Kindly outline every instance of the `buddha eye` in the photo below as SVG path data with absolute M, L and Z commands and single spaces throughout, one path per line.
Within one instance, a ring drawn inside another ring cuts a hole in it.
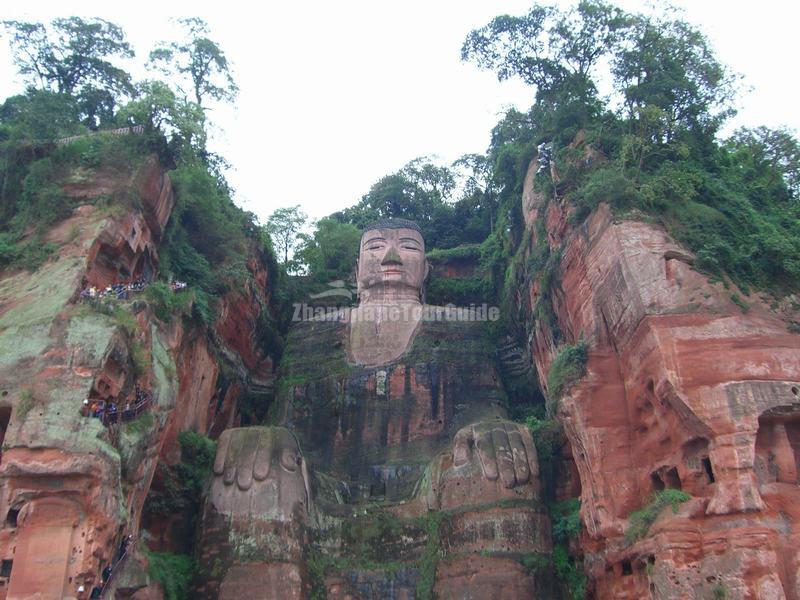
M 420 251 L 420 250 L 418 247 L 414 246 L 405 245 L 400 247 L 405 250 Z

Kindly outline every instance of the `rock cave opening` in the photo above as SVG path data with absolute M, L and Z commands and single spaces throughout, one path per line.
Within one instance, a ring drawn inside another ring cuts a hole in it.
M 703 437 L 698 437 L 690 440 L 683 445 L 682 455 L 683 455 L 684 474 L 683 481 L 685 489 L 694 495 L 700 496 L 704 494 L 706 486 L 715 482 L 715 477 L 709 451 L 709 440 Z
M 661 491 L 665 489 L 665 485 L 663 480 L 658 472 L 654 472 L 650 475 L 652 487 L 654 491 Z
M 710 458 L 706 456 L 701 459 L 701 463 L 706 474 L 708 479 L 708 483 L 714 483 L 715 479 L 711 463 Z
M 632 564 L 630 560 L 623 560 L 622 563 L 622 575 L 624 576 L 628 576 L 633 574 Z
M 677 468 L 673 466 L 669 467 L 663 466 L 652 472 L 650 476 L 652 488 L 654 492 L 662 491 L 665 489 L 682 489 L 682 483 Z
M 12 528 L 16 528 L 18 523 L 18 517 L 20 512 L 20 508 L 11 508 L 8 512 L 6 517 L 5 522 L 6 527 Z
M 11 417 L 12 407 L 8 406 L 0 407 L 0 446 L 3 443 L 5 436 Z
M 800 412 L 795 411 L 792 407 L 778 407 L 761 415 L 758 420 L 758 428 L 756 436 L 754 469 L 758 480 L 760 484 L 774 483 L 798 483 L 800 470 Z

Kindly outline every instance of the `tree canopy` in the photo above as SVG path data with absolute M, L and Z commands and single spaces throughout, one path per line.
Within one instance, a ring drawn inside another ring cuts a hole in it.
M 308 219 L 308 215 L 301 209 L 299 204 L 291 207 L 278 208 L 268 217 L 265 229 L 272 239 L 273 246 L 283 258 L 282 263 L 287 270 L 295 270 L 295 264 L 290 262 L 289 255 L 301 243 L 300 235 Z
M 113 62 L 112 58 L 132 58 L 134 53 L 121 28 L 114 24 L 99 18 L 85 20 L 79 17 L 55 18 L 49 25 L 16 21 L 3 21 L 4 29 L 9 36 L 13 59 L 19 71 L 33 87 L 73 97 L 77 100 L 86 124 L 94 127 L 111 119 L 116 102 L 133 91 L 130 74 Z
M 722 143 L 716 137 L 726 118 L 731 115 L 736 79 L 715 55 L 703 33 L 669 8 L 658 15 L 630 14 L 599 0 L 582 0 L 571 8 L 563 9 L 536 5 L 523 17 L 500 16 L 466 36 L 461 58 L 496 72 L 499 79 L 518 76 L 535 88 L 535 101 L 528 113 L 510 111 L 494 130 L 487 160 L 493 168 L 490 186 L 501 199 L 491 254 L 493 264 L 502 264 L 498 257 L 513 251 L 522 221 L 516 205 L 529 160 L 538 155 L 554 168 L 539 169 L 536 187 L 544 196 L 568 200 L 576 207 L 572 220 L 582 220 L 601 201 L 620 211 L 635 209 L 660 221 L 673 235 L 698 254 L 697 266 L 717 275 L 729 274 L 739 285 L 796 289 L 800 280 L 800 205 L 798 201 L 798 143 L 791 131 L 759 128 L 740 131 Z M 602 98 L 596 93 L 600 80 L 612 86 L 610 97 Z M 505 233 L 513 241 L 503 243 Z
M 229 102 L 234 100 L 238 92 L 238 88 L 235 84 L 227 58 L 218 43 L 207 37 L 209 30 L 207 24 L 201 19 L 194 17 L 176 21 L 186 30 L 186 37 L 180 42 L 163 43 L 150 53 L 150 64 L 164 74 L 174 80 L 188 80 L 189 87 L 178 85 L 180 91 L 187 97 L 192 93 L 194 102 L 202 108 L 207 108 L 204 103 L 209 99 Z

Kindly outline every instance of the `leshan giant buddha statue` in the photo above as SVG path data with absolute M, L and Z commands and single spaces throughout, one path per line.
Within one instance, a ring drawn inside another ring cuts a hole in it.
M 528 429 L 506 420 L 505 401 L 482 323 L 468 318 L 474 314 L 423 305 L 423 285 L 428 273 L 423 235 L 415 223 L 397 218 L 372 224 L 362 234 L 357 271 L 359 305 L 336 318 L 298 322 L 291 330 L 282 362 L 272 426 L 226 430 L 220 439 L 212 483 L 201 526 L 200 570 L 204 577 L 195 594 L 201 598 L 305 598 L 314 586 L 331 598 L 411 598 L 432 591 L 440 598 L 486 597 L 527 598 L 548 584 L 547 577 L 527 574 L 518 560 L 525 555 L 550 552 L 549 521 L 540 505 L 537 455 Z

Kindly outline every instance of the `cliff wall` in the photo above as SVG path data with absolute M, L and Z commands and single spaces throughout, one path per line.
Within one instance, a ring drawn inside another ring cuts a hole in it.
M 249 251 L 247 284 L 235 287 L 219 301 L 219 317 L 211 329 L 190 318 L 159 320 L 143 292 L 131 292 L 128 300 L 82 298 L 82 290 L 155 277 L 158 273 L 159 251 L 175 201 L 170 177 L 153 156 L 128 172 L 98 169 L 62 183 L 64 199 L 77 205 L 70 216 L 45 233 L 44 241 L 58 246 L 57 256 L 32 273 L 24 270 L 0 272 L 0 429 L 3 445 L 0 467 L 0 556 L 3 562 L 0 597 L 21 598 L 37 593 L 49 598 L 85 597 L 100 580 L 101 570 L 117 557 L 121 540 L 129 534 L 156 547 L 169 547 L 170 539 L 157 539 L 165 524 L 151 523 L 154 533 L 140 528 L 142 509 L 159 462 L 169 465 L 181 459 L 176 435 L 185 430 L 215 435 L 237 423 L 237 401 L 254 385 L 262 394 L 270 391 L 273 359 L 256 341 L 256 323 L 269 308 L 272 274 L 254 245 Z M 120 422 L 109 423 L 90 415 L 91 407 L 104 403 L 106 420 L 112 402 L 117 408 Z M 131 593 L 149 581 L 142 572 L 139 583 L 128 589 Z
M 539 166 L 535 158 L 529 167 L 522 199 L 529 252 L 549 252 L 555 263 L 554 283 L 543 290 L 541 277 L 527 282 L 519 304 L 527 316 L 529 350 L 545 391 L 557 356 L 568 345 L 586 344 L 585 376 L 565 391 L 549 390 L 552 411 L 563 427 L 580 478 L 582 533 L 580 541 L 591 592 L 596 598 L 800 598 L 798 539 L 798 442 L 800 431 L 800 337 L 790 331 L 783 304 L 764 295 L 746 296 L 729 282 L 713 281 L 695 269 L 693 255 L 672 240 L 663 228 L 651 222 L 616 217 L 604 203 L 582 223 L 572 223 L 570 204 L 538 191 L 534 181 Z M 689 496 L 675 495 L 674 511 L 652 503 L 655 493 L 678 489 Z M 651 519 L 640 520 L 649 510 Z

